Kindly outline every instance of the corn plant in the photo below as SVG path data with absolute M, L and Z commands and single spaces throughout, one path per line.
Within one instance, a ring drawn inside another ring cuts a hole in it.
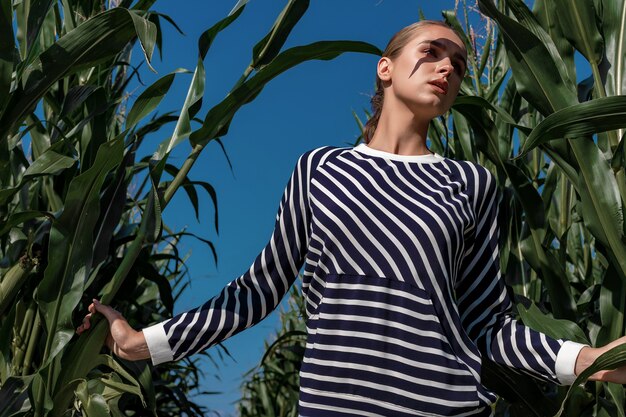
M 197 191 L 206 190 L 216 205 L 215 191 L 209 183 L 190 180 L 188 173 L 206 144 L 225 135 L 238 109 L 255 99 L 269 81 L 292 67 L 310 59 L 331 59 L 347 51 L 380 54 L 378 49 L 366 43 L 353 41 L 324 41 L 280 51 L 288 35 L 308 7 L 308 1 L 289 0 L 269 32 L 252 50 L 252 61 L 228 95 L 209 109 L 203 121 L 197 117 L 203 105 L 205 59 L 217 35 L 241 15 L 247 2 L 239 2 L 230 14 L 205 31 L 198 40 L 198 60 L 180 113 L 164 112 L 148 119 L 167 93 L 179 71 L 162 76 L 128 105 L 126 89 L 138 70 L 129 59 L 136 43 L 150 69 L 153 51 L 161 44 L 161 15 L 150 10 L 154 0 L 124 0 L 110 4 L 100 1 L 0 1 L 0 260 L 0 415 L 62 416 L 67 415 L 119 416 L 124 414 L 201 415 L 208 411 L 187 399 L 189 391 L 198 387 L 198 369 L 194 359 L 153 368 L 146 362 L 130 363 L 102 351 L 107 328 L 102 318 L 95 316 L 90 330 L 77 337 L 73 332 L 94 296 L 122 311 L 134 327 L 143 327 L 171 316 L 175 300 L 184 288 L 184 260 L 175 248 L 180 238 L 190 233 L 170 230 L 160 217 L 177 190 L 184 189 L 198 213 Z M 167 163 L 171 150 L 185 139 L 191 141 L 192 151 L 180 168 Z M 136 155 L 145 137 L 157 134 L 166 138 L 150 156 Z M 214 252 L 213 242 L 205 241 Z

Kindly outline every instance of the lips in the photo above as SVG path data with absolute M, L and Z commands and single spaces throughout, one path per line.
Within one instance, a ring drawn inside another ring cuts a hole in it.
M 448 88 L 448 84 L 447 80 L 443 79 L 437 79 L 429 82 L 429 85 L 430 84 L 436 87 L 436 91 L 437 91 L 442 94 L 447 94 Z

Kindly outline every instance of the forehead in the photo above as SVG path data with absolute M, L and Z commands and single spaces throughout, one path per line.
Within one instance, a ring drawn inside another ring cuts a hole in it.
M 424 27 L 411 39 L 410 43 L 414 46 L 423 43 L 431 43 L 445 49 L 449 49 L 452 53 L 456 53 L 460 54 L 462 58 L 466 58 L 467 54 L 465 46 L 457 34 L 451 29 L 445 27 L 434 25 L 431 25 Z

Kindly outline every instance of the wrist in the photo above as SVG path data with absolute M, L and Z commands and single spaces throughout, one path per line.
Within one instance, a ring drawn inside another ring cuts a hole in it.
M 582 348 L 577 358 L 575 367 L 575 371 L 576 377 L 594 363 L 594 361 L 603 353 L 602 349 L 589 347 Z M 602 372 L 598 372 L 590 376 L 588 380 L 600 380 Z
M 133 335 L 130 345 L 127 351 L 127 353 L 132 360 L 138 360 L 149 359 L 150 355 L 146 341 L 142 331 L 136 331 Z
M 575 375 L 578 376 L 594 361 L 591 358 L 593 348 L 589 347 L 583 347 L 580 351 L 577 357 L 575 364 Z

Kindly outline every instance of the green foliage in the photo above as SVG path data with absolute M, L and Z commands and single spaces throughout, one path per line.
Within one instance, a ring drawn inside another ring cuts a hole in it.
M 191 180 L 187 174 L 209 140 L 221 140 L 238 109 L 253 100 L 270 80 L 294 66 L 311 59 L 331 59 L 345 51 L 380 53 L 376 48 L 363 42 L 331 41 L 280 51 L 291 30 L 308 7 L 308 1 L 290 0 L 269 33 L 253 50 L 253 62 L 227 97 L 207 111 L 209 115 L 221 114 L 215 121 L 208 116 L 198 129 L 191 126 L 204 103 L 204 60 L 216 36 L 243 14 L 243 5 L 202 34 L 198 41 L 198 62 L 180 114 L 164 113 L 150 118 L 168 92 L 177 73 L 190 72 L 182 68 L 164 76 L 143 90 L 126 113 L 126 89 L 138 72 L 131 70 L 131 56 L 136 44 L 149 67 L 154 49 L 160 49 L 162 41 L 160 18 L 171 19 L 150 10 L 154 1 L 121 0 L 117 2 L 25 0 L 18 2 L 0 1 L 0 276 L 0 416 L 120 416 L 124 415 L 199 416 L 208 412 L 187 397 L 198 388 L 199 372 L 195 359 L 151 367 L 147 362 L 131 363 L 102 352 L 108 326 L 99 315 L 92 318 L 92 328 L 78 337 L 74 333 L 93 297 L 116 307 L 136 329 L 171 317 L 174 303 L 186 285 L 184 262 L 176 247 L 181 237 L 193 234 L 170 230 L 160 217 L 177 190 L 182 186 L 198 214 L 198 191 L 206 190 L 217 207 L 215 190 L 207 182 Z M 172 126 L 174 131 L 149 157 L 136 155 L 146 136 Z M 172 148 L 191 135 L 193 150 L 180 168 L 167 163 Z M 212 242 L 202 239 L 210 248 L 215 253 Z

